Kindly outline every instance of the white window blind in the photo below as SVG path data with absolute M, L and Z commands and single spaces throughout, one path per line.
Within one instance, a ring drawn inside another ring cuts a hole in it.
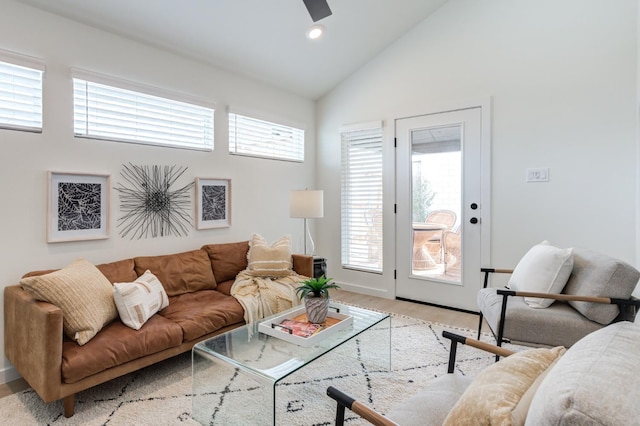
M 229 117 L 229 150 L 231 154 L 243 155 L 300 162 L 304 161 L 304 130 L 297 128 L 275 123 L 230 112 Z
M 345 130 L 341 132 L 342 147 L 341 160 L 341 206 L 342 228 L 341 232 L 342 250 L 342 267 L 378 272 L 382 272 L 383 258 L 383 248 L 382 209 L 383 205 L 382 152 L 382 124 L 378 122 L 376 127 L 366 126 L 359 126 L 352 130 Z
M 90 81 L 74 77 L 74 132 L 76 136 L 116 141 L 175 147 L 189 149 L 212 151 L 214 140 L 214 109 L 194 104 Z
M 0 128 L 37 132 L 42 132 L 42 86 L 44 67 L 37 69 L 6 62 L 0 62 Z

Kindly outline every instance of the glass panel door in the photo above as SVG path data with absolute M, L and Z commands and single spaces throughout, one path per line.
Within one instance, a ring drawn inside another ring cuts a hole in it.
M 460 224 L 461 212 L 462 157 L 461 152 L 462 125 L 456 124 L 447 126 L 431 127 L 411 130 L 411 164 L 412 190 L 411 194 L 412 218 L 412 275 L 422 276 L 460 283 L 460 266 L 462 261 Z

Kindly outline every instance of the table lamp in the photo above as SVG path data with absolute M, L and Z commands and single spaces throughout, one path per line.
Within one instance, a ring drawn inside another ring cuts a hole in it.
M 312 218 L 323 218 L 323 190 L 292 190 L 290 194 L 290 218 L 304 218 L 303 246 L 305 255 L 313 255 L 315 247 L 310 233 L 308 227 L 307 219 Z

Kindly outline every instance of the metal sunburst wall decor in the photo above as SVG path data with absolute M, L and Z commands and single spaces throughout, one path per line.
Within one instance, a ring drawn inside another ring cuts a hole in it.
M 186 236 L 192 224 L 190 210 L 191 206 L 190 193 L 193 182 L 177 189 L 172 188 L 175 183 L 186 171 L 188 167 L 168 166 L 141 166 L 130 164 L 124 165 L 120 174 L 126 183 L 121 182 L 115 189 L 120 193 L 120 209 L 124 214 L 118 221 L 119 234 L 124 238 L 130 234 L 130 239 L 153 238 L 173 235 L 180 236 Z

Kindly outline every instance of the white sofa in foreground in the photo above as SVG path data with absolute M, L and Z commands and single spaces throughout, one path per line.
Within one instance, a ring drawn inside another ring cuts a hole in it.
M 568 349 L 563 347 L 530 349 L 514 353 L 485 369 L 473 380 L 458 373 L 443 375 L 433 380 L 426 389 L 407 399 L 384 416 L 330 387 L 326 393 L 338 401 L 338 413 L 346 407 L 373 423 L 381 425 L 454 425 L 459 426 L 485 424 L 518 425 L 623 425 L 638 424 L 640 417 L 638 398 L 640 394 L 640 383 L 635 374 L 640 364 L 640 324 L 623 321 L 612 324 L 585 336 Z M 458 342 L 508 355 L 507 350 L 460 336 L 452 335 L 459 338 Z M 340 425 L 340 414 L 335 424 Z M 451 352 L 455 355 L 455 343 Z

